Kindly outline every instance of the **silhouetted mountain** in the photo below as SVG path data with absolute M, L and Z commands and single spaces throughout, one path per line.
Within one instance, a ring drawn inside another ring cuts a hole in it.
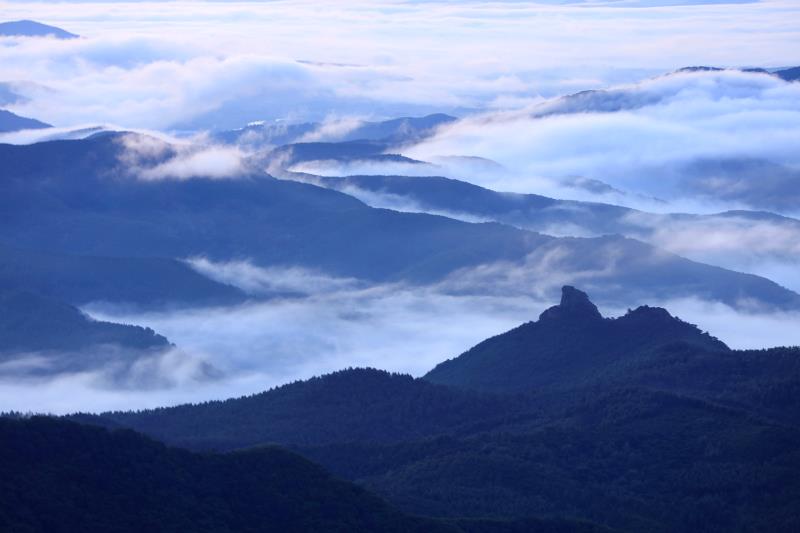
M 794 504 L 800 493 L 800 348 L 738 351 L 659 308 L 643 306 L 617 319 L 604 319 L 586 294 L 572 287 L 563 287 L 561 303 L 541 313 L 540 319 L 488 340 L 418 379 L 372 370 L 348 370 L 239 399 L 135 412 L 76 416 L 80 421 L 103 425 L 131 427 L 171 443 L 198 449 L 229 449 L 269 442 L 288 445 L 327 468 L 380 494 L 405 511 L 433 516 L 517 519 L 532 516 L 572 516 L 626 531 L 793 531 L 800 523 Z M 433 379 L 455 387 L 430 384 Z
M 460 531 L 457 527 L 405 516 L 362 489 L 332 477 L 320 468 L 295 454 L 274 447 L 226 455 L 198 455 L 164 446 L 127 430 L 110 432 L 105 429 L 45 418 L 18 420 L 0 418 L 0 469 L 4 473 L 0 487 L 0 530 L 21 532 L 194 531 L 220 532 L 291 531 Z
M 312 445 L 336 442 L 388 442 L 412 439 L 449 432 L 463 426 L 470 426 L 480 420 L 510 416 L 528 406 L 523 399 L 469 393 L 436 385 L 407 376 L 371 369 L 350 369 L 305 381 L 282 386 L 256 395 L 235 399 L 128 413 L 124 412 L 104 413 L 96 423 L 105 424 L 104 420 L 136 429 L 159 439 L 193 448 L 229 450 L 271 442 L 300 445 Z
M 674 318 L 665 309 L 642 306 L 617 319 L 604 319 L 585 293 L 565 285 L 560 304 L 544 311 L 537 322 L 529 322 L 510 331 L 482 342 L 458 357 L 441 363 L 426 375 L 425 379 L 437 383 L 475 389 L 504 392 L 573 387 L 594 380 L 616 366 L 621 366 L 623 371 L 638 357 L 648 356 L 653 348 L 681 341 L 701 350 L 728 351 L 724 343 L 701 331 L 697 327 Z
M 20 20 L 0 23 L 0 36 L 46 37 L 50 36 L 61 39 L 66 39 L 77 38 L 78 36 L 60 28 L 29 20 Z
M 42 129 L 51 127 L 51 125 L 45 123 L 34 119 L 19 116 L 6 110 L 0 109 L 0 133 L 5 133 L 28 129 Z
M 543 312 L 538 322 L 530 322 L 483 342 L 458 357 L 440 364 L 422 379 L 365 369 L 350 370 L 276 388 L 250 397 L 130 413 L 104 413 L 103 418 L 191 448 L 230 449 L 268 442 L 302 445 L 357 441 L 388 442 L 458 432 L 471 432 L 504 424 L 519 416 L 522 420 L 558 417 L 572 396 L 608 392 L 624 387 L 637 387 L 686 395 L 795 425 L 800 418 L 800 348 L 776 348 L 768 350 L 730 350 L 723 342 L 658 308 L 643 306 L 617 319 L 605 319 L 582 291 L 565 286 L 561 303 Z M 536 392 L 535 396 L 504 395 L 510 392 Z M 434 386 L 430 381 L 455 387 Z M 492 390 L 494 394 L 470 392 Z
M 776 348 L 769 350 L 730 350 L 725 344 L 694 326 L 672 316 L 663 308 L 642 306 L 616 319 L 603 318 L 584 293 L 571 287 L 564 287 L 561 303 L 543 312 L 537 322 L 529 322 L 510 331 L 482 342 L 458 357 L 441 363 L 423 378 L 436 383 L 485 391 L 504 392 L 540 391 L 559 403 L 558 396 L 571 389 L 606 390 L 624 386 L 634 386 L 696 397 L 709 401 L 751 411 L 761 416 L 794 424 L 800 419 L 800 401 L 793 396 L 800 388 L 800 348 Z
M 470 224 L 442 217 L 374 209 L 344 194 L 303 183 L 280 180 L 258 173 L 236 179 L 138 179 L 124 161 L 131 156 L 120 135 L 109 134 L 78 141 L 57 141 L 24 146 L 0 145 L 5 177 L 0 184 L 0 203 L 5 221 L 0 227 L 0 240 L 18 248 L 47 249 L 63 254 L 139 258 L 204 256 L 219 261 L 247 258 L 259 265 L 303 266 L 337 276 L 354 277 L 370 281 L 453 282 L 454 290 L 492 291 L 504 268 L 536 272 L 537 261 L 550 260 L 549 268 L 559 268 L 563 273 L 578 272 L 585 278 L 590 272 L 602 272 L 603 282 L 596 290 L 601 297 L 627 303 L 654 297 L 694 296 L 736 304 L 743 298 L 779 308 L 800 308 L 800 296 L 764 279 L 695 263 L 620 236 L 595 239 L 558 239 L 493 223 Z M 469 279 L 469 268 L 496 263 L 501 265 L 490 283 Z M 152 167 L 177 154 L 167 146 L 161 156 L 140 163 Z M 613 256 L 616 269 L 609 271 L 608 259 Z M 449 279 L 457 272 L 460 279 Z

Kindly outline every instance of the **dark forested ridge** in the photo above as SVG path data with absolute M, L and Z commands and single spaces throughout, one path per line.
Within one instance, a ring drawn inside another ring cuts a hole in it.
M 0 462 L 3 474 L 0 484 L 0 530 L 17 532 L 140 531 L 410 531 L 449 530 L 432 522 L 410 518 L 394 510 L 377 498 L 350 484 L 334 479 L 320 468 L 294 454 L 276 448 L 266 448 L 227 455 L 199 455 L 167 447 L 130 431 L 109 432 L 104 429 L 44 418 L 27 420 L 0 419 Z
M 165 441 L 194 448 L 228 450 L 265 443 L 279 443 L 297 445 L 315 445 L 339 442 L 391 442 L 418 438 L 471 428 L 478 421 L 527 413 L 530 401 L 525 398 L 472 393 L 444 387 L 403 375 L 372 369 L 349 369 L 306 381 L 289 384 L 258 394 L 242 398 L 136 412 L 103 413 L 97 422 L 102 423 L 106 420 L 133 428 Z
M 197 449 L 229 450 L 261 443 L 287 445 L 339 475 L 363 485 L 408 512 L 430 516 L 510 519 L 541 516 L 576 517 L 624 531 L 795 531 L 800 524 L 796 503 L 800 495 L 800 349 L 732 350 L 716 338 L 658 308 L 644 306 L 616 319 L 603 318 L 584 292 L 564 286 L 561 303 L 543 312 L 540 319 L 488 340 L 433 371 L 420 379 L 368 369 L 351 369 L 244 398 L 137 412 L 76 416 L 77 420 L 101 425 L 130 427 L 171 443 Z
M 509 517 L 541 514 L 582 517 L 625 531 L 782 531 L 795 531 L 800 524 L 796 503 L 800 495 L 800 430 L 764 422 L 743 412 L 669 394 L 627 389 L 612 393 L 581 396 L 560 420 L 540 425 L 512 423 L 469 436 L 449 436 L 392 444 L 340 444 L 299 450 L 306 456 L 386 497 L 401 508 L 442 516 L 480 516 Z
M 180 531 L 205 532 L 389 532 L 512 533 L 526 531 L 548 533 L 605 531 L 601 526 L 576 521 L 535 520 L 515 522 L 475 520 L 438 521 L 406 515 L 363 489 L 333 477 L 323 469 L 296 454 L 269 446 L 228 454 L 197 454 L 165 446 L 126 429 L 113 431 L 45 417 L 26 419 L 0 418 L 0 530 L 17 533 L 175 532 Z

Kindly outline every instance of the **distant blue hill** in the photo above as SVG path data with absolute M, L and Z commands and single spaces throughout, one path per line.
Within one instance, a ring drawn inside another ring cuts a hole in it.
M 0 133 L 5 133 L 28 129 L 42 129 L 52 127 L 51 125 L 35 119 L 20 116 L 5 110 L 0 110 Z
M 0 36 L 46 37 L 51 36 L 60 39 L 69 39 L 78 38 L 79 36 L 57 27 L 44 24 L 30 20 L 15 21 L 0 23 Z

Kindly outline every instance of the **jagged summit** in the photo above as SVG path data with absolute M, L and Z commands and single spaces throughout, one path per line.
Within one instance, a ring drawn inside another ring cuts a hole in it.
M 633 310 L 630 310 L 617 320 L 642 321 L 658 321 L 662 322 L 671 321 L 683 322 L 677 318 L 672 316 L 669 311 L 661 307 L 654 307 L 646 305 L 642 305 Z
M 680 343 L 701 351 L 725 352 L 729 350 L 725 344 L 691 324 L 674 317 L 665 308 L 642 306 L 618 318 L 604 318 L 586 293 L 571 286 L 563 286 L 560 304 L 544 311 L 537 322 L 530 322 L 481 343 L 456 358 L 443 362 L 426 375 L 425 379 L 442 384 L 498 392 L 517 392 L 531 390 L 568 388 L 603 377 L 611 376 L 620 369 L 649 364 L 662 355 L 665 347 Z
M 562 292 L 560 304 L 549 308 L 542 313 L 539 318 L 540 321 L 557 320 L 566 318 L 587 319 L 602 319 L 602 316 L 594 303 L 592 303 L 586 293 L 571 286 L 567 285 L 562 287 Z

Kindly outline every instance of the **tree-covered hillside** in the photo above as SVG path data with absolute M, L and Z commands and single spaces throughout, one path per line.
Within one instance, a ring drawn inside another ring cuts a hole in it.
M 195 532 L 370 532 L 515 533 L 525 531 L 547 533 L 600 532 L 606 529 L 587 522 L 544 520 L 517 521 L 459 520 L 438 521 L 404 514 L 363 489 L 333 477 L 318 466 L 289 451 L 269 446 L 230 454 L 197 454 L 165 446 L 126 429 L 113 431 L 45 417 L 22 419 L 0 418 L 0 530 L 17 533 Z

